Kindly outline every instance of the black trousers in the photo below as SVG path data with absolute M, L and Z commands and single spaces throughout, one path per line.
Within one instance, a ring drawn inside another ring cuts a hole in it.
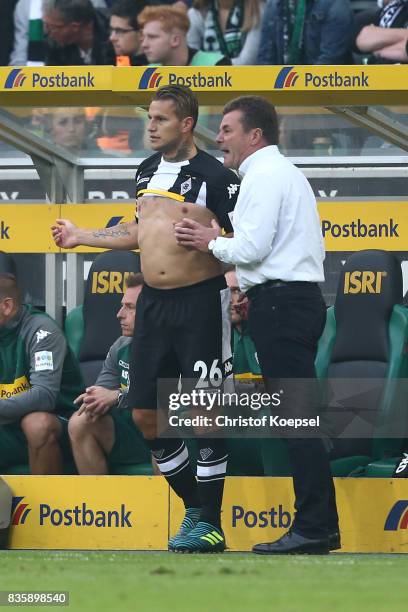
M 294 383 L 294 389 L 300 380 L 315 379 L 315 360 L 318 340 L 324 328 L 326 317 L 326 306 L 319 287 L 316 283 L 295 282 L 279 286 L 258 286 L 250 291 L 249 330 L 256 347 L 260 366 L 269 392 L 275 391 L 280 379 L 297 379 Z M 291 462 L 295 495 L 295 518 L 292 527 L 295 532 L 306 537 L 317 538 L 327 536 L 328 532 L 338 529 L 338 522 L 333 481 L 331 475 L 328 454 L 321 438 L 301 438 L 285 437 Z

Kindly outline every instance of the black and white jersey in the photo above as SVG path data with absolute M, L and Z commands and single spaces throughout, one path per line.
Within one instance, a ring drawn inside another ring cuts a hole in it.
M 198 150 L 197 154 L 191 159 L 178 162 L 170 162 L 165 160 L 160 153 L 155 154 L 143 161 L 139 167 L 136 176 L 136 198 L 147 196 L 160 196 L 172 199 L 181 203 L 186 202 L 206 207 L 214 213 L 220 224 L 227 233 L 233 231 L 230 216 L 235 206 L 239 191 L 239 179 L 233 171 L 226 168 L 215 158 L 202 150 Z

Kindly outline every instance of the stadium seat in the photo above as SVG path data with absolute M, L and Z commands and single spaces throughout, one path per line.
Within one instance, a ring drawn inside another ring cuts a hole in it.
M 316 369 L 319 379 L 342 380 L 382 379 L 382 383 L 368 399 L 376 406 L 372 438 L 343 438 L 333 440 L 331 467 L 334 476 L 362 475 L 369 476 L 389 476 L 400 452 L 405 431 L 408 408 L 408 398 L 399 381 L 407 377 L 408 371 L 408 309 L 402 306 L 402 275 L 400 263 L 391 253 L 377 250 L 368 250 L 358 252 L 350 256 L 341 272 L 335 306 L 328 309 L 326 326 L 319 343 L 316 361 Z M 291 473 L 285 446 L 280 440 L 263 441 L 262 450 L 265 474 L 283 476 Z M 387 437 L 396 420 L 402 424 L 400 437 Z

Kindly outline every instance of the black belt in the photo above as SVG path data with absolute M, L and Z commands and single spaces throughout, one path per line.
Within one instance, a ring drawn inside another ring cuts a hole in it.
M 283 281 L 278 279 L 276 280 L 269 280 L 263 283 L 254 286 L 249 289 L 245 294 L 251 299 L 252 299 L 265 289 L 272 288 L 295 286 L 301 287 L 318 285 L 317 283 L 308 281 Z

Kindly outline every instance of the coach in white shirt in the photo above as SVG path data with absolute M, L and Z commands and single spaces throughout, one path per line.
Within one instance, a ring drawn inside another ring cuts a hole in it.
M 279 152 L 277 147 L 279 130 L 275 109 L 265 98 L 246 96 L 231 101 L 225 107 L 217 141 L 224 155 L 224 165 L 238 170 L 242 180 L 240 192 L 233 215 L 234 238 L 221 237 L 221 231 L 214 219 L 211 229 L 186 218 L 175 226 L 176 239 L 181 246 L 212 252 L 221 261 L 235 265 L 240 287 L 250 297 L 249 330 L 255 343 L 261 370 L 272 392 L 277 379 L 314 379 L 317 343 L 325 324 L 326 308 L 318 283 L 324 280 L 323 261 L 325 255 L 315 197 L 307 180 L 301 172 Z M 255 545 L 253 551 L 260 554 L 324 553 L 341 547 L 334 491 L 327 452 L 320 438 L 287 438 L 286 440 L 292 464 L 296 514 L 290 530 L 276 542 Z M 291 398 L 296 397 L 292 383 L 289 390 Z

